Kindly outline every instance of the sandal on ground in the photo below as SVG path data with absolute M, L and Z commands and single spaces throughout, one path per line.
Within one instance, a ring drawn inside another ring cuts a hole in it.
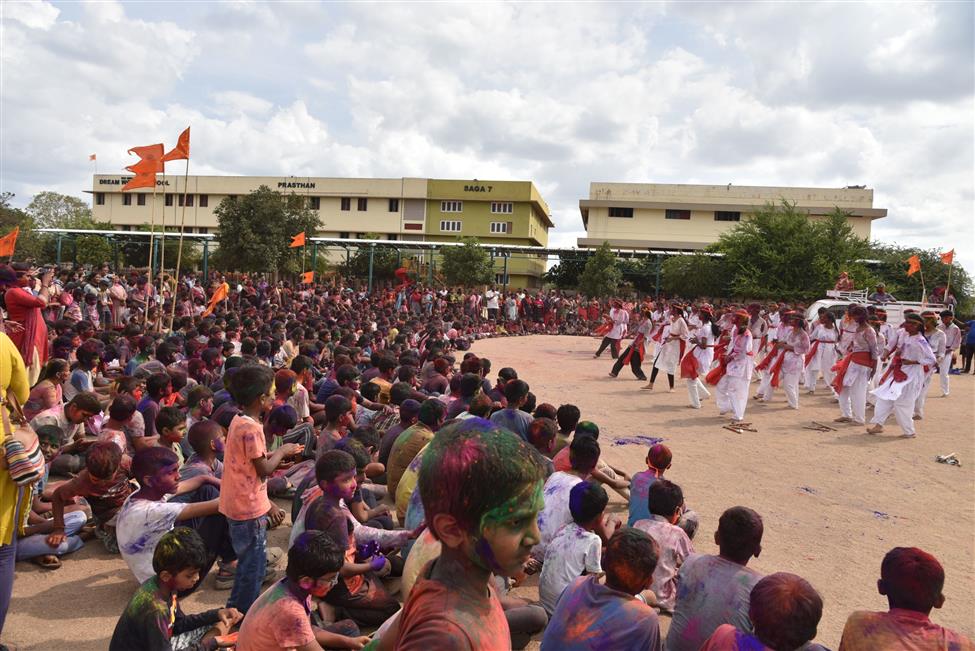
M 31 562 L 46 570 L 58 570 L 62 565 L 62 561 L 55 555 L 49 554 L 36 557 L 31 559 Z

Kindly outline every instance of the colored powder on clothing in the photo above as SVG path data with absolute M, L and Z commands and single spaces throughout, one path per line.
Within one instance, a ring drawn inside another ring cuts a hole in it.
M 643 435 L 633 435 L 635 436 L 623 437 L 618 437 L 614 439 L 613 444 L 615 446 L 633 445 L 652 446 L 660 443 L 665 440 L 664 438 L 654 437 Z

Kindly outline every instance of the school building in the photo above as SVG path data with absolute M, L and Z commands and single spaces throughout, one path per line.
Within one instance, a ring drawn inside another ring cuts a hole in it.
M 850 213 L 849 221 L 857 236 L 869 239 L 872 220 L 886 217 L 887 209 L 873 208 L 873 190 L 862 186 L 826 188 L 669 184 L 609 183 L 593 182 L 590 186 L 589 198 L 580 200 L 579 205 L 587 236 L 578 239 L 579 248 L 596 248 L 606 241 L 614 248 L 649 249 L 679 251 L 700 250 L 717 241 L 719 236 L 754 211 L 769 202 L 777 204 L 784 200 L 794 203 L 813 220 L 819 219 L 838 208 Z
M 455 180 L 419 178 L 339 178 L 317 177 L 200 176 L 158 175 L 155 200 L 151 188 L 121 193 L 121 187 L 132 177 L 123 175 L 94 175 L 92 191 L 93 219 L 108 222 L 120 230 L 148 224 L 154 212 L 157 228 L 164 214 L 167 230 L 178 227 L 183 214 L 184 192 L 186 229 L 193 233 L 214 233 L 219 226 L 215 211 L 222 201 L 245 195 L 265 186 L 285 194 L 305 197 L 307 207 L 319 216 L 320 227 L 315 236 L 358 240 L 371 233 L 390 241 L 452 242 L 461 237 L 476 237 L 484 244 L 503 244 L 545 247 L 548 243 L 548 230 L 554 226 L 549 208 L 532 181 Z M 546 266 L 546 258 L 521 255 L 507 260 L 508 284 L 515 287 L 538 287 Z M 495 262 L 498 284 L 504 284 L 504 261 L 499 257 Z

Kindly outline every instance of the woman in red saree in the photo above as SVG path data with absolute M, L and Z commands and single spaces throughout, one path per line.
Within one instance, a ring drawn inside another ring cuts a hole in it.
M 24 359 L 30 384 L 35 384 L 48 357 L 48 336 L 47 327 L 40 311 L 47 306 L 52 275 L 49 270 L 40 278 L 40 286 L 36 296 L 31 290 L 35 283 L 35 270 L 27 263 L 15 263 L 11 266 L 15 276 L 11 279 L 10 268 L 0 270 L 0 286 L 6 287 L 4 299 L 9 321 L 18 323 L 24 329 L 10 331 L 8 335 L 17 347 Z

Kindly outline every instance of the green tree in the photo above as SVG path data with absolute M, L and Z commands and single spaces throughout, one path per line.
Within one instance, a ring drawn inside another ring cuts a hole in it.
M 16 227 L 20 229 L 13 258 L 15 260 L 43 260 L 45 243 L 42 235 L 34 232 L 35 225 L 33 220 L 29 214 L 23 210 L 12 206 L 12 201 L 15 195 L 9 192 L 5 192 L 0 195 L 0 236 L 6 235 Z
M 582 293 L 591 298 L 600 298 L 615 295 L 619 290 L 619 286 L 622 280 L 622 274 L 618 268 L 615 255 L 606 241 L 600 246 L 587 261 L 579 280 L 579 289 Z
M 378 280 L 387 280 L 395 277 L 395 271 L 398 267 L 398 258 L 395 250 L 390 248 L 375 248 L 373 255 L 373 279 Z M 370 247 L 364 246 L 357 249 L 356 253 L 349 258 L 348 264 L 343 263 L 340 273 L 348 277 L 367 278 L 369 273 L 369 267 Z M 361 239 L 374 240 L 382 240 L 381 236 L 376 233 L 365 233 Z
M 586 259 L 585 254 L 560 257 L 559 262 L 546 272 L 543 276 L 544 281 L 551 284 L 560 289 L 574 289 L 578 287 L 580 277 L 586 264 Z
M 700 297 L 726 297 L 729 293 L 729 278 L 725 260 L 720 256 L 708 255 L 704 252 L 691 255 L 670 256 L 663 261 L 661 273 L 661 284 L 664 291 L 671 295 L 693 298 Z
M 467 286 L 490 284 L 494 279 L 494 267 L 488 252 L 480 246 L 478 239 L 473 237 L 459 239 L 463 246 L 445 247 L 440 251 L 442 261 L 440 271 L 448 284 Z
M 301 231 L 310 237 L 315 233 L 319 225 L 317 217 L 304 206 L 304 198 L 296 195 L 283 195 L 264 185 L 249 194 L 233 199 L 224 199 L 215 210 L 220 229 L 216 238 L 220 253 L 216 261 L 226 269 L 253 272 L 263 271 L 297 273 L 301 267 L 301 249 L 288 249 L 292 237 Z
M 91 210 L 87 203 L 78 198 L 49 191 L 45 191 L 35 195 L 26 209 L 27 214 L 31 216 L 36 228 L 80 228 L 71 224 L 86 223 L 93 223 Z

